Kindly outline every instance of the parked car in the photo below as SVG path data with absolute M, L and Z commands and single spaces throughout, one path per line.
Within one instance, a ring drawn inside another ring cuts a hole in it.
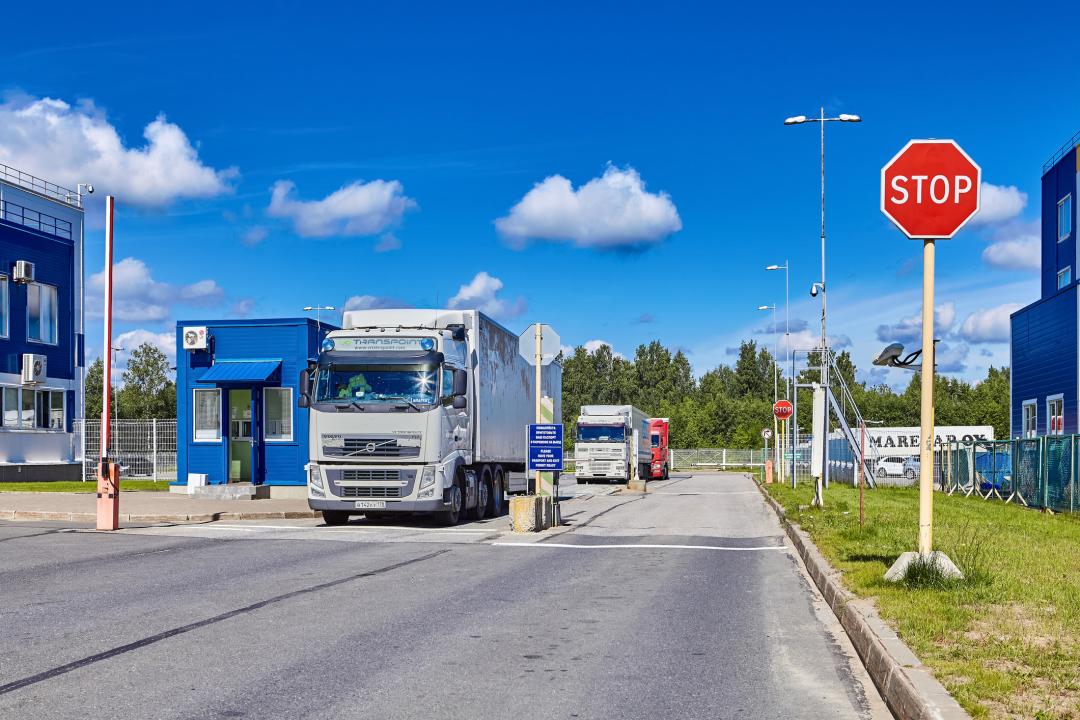
M 920 468 L 920 462 L 918 457 L 889 456 L 885 456 L 878 459 L 874 474 L 879 478 L 896 477 L 905 477 L 912 481 L 918 476 Z

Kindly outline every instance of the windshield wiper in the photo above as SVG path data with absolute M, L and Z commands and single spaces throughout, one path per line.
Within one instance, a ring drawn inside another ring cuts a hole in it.
M 391 396 L 386 399 L 400 400 L 404 402 L 410 407 L 418 412 L 422 412 L 422 408 L 410 400 L 402 396 Z

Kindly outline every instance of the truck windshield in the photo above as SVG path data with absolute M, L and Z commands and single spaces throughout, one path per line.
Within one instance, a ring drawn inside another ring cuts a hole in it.
M 320 368 L 317 376 L 315 402 L 381 404 L 411 403 L 419 405 L 433 405 L 436 401 L 436 374 L 433 370 L 417 366 L 357 366 L 331 365 Z
M 578 442 L 615 442 L 620 443 L 625 441 L 625 430 L 623 426 L 578 425 Z
M 651 434 L 651 446 L 654 448 L 658 448 L 660 445 L 660 434 Z

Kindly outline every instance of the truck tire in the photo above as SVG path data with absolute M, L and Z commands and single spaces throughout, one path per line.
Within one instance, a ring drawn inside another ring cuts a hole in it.
M 323 510 L 322 513 L 324 524 L 330 526 L 340 526 L 348 524 L 350 517 L 350 513 L 343 511 L 327 510 Z
M 669 478 L 669 469 L 666 463 L 663 467 L 662 476 L 662 480 L 668 480 Z
M 445 526 L 451 526 L 456 525 L 460 522 L 463 511 L 464 498 L 461 487 L 458 483 L 454 483 L 449 490 L 450 498 L 450 508 L 446 510 L 436 513 L 437 522 Z
M 492 493 L 492 473 L 489 466 L 485 466 L 482 470 L 479 482 L 477 484 L 477 501 L 475 507 L 470 509 L 468 513 L 470 520 L 478 521 L 482 520 L 487 516 Z
M 489 497 L 487 515 L 493 518 L 501 516 L 505 510 L 505 492 L 504 483 L 505 477 L 504 472 L 501 466 L 496 466 L 493 476 L 493 482 L 491 491 Z

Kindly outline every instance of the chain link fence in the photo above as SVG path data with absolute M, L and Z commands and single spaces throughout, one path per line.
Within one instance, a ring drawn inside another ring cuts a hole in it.
M 112 420 L 110 424 L 111 439 L 110 456 L 121 465 L 123 478 L 175 480 L 177 476 L 177 445 L 176 420 Z M 75 420 L 74 429 L 78 444 L 82 449 L 83 473 L 84 480 L 94 480 L 97 476 L 100 451 L 101 420 Z
M 1077 470 L 1077 435 L 1062 435 L 1036 438 L 997 441 L 957 442 L 947 444 L 942 451 L 942 469 L 939 486 L 943 492 L 1019 503 L 1030 507 L 1061 512 L 1080 512 L 1080 481 Z

